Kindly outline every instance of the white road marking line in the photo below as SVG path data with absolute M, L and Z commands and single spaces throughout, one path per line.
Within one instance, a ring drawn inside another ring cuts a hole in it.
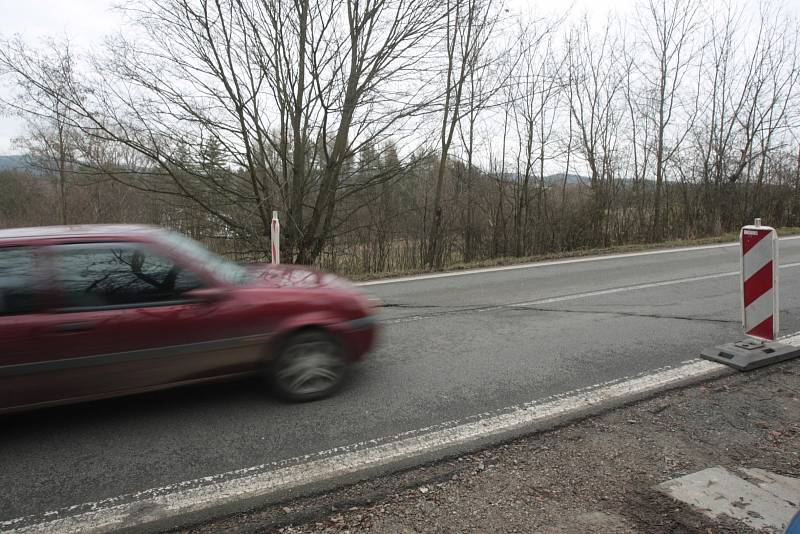
M 578 299 L 646 289 L 707 280 L 739 275 L 739 271 L 730 271 L 732 272 L 718 273 L 686 278 L 647 283 L 606 289 L 555 297 L 545 298 L 523 303 L 512 304 L 511 307 L 521 307 L 546 304 Z M 800 262 L 793 264 L 788 264 L 782 267 L 789 267 L 800 266 Z
M 464 270 L 460 271 L 427 274 L 385 279 L 357 283 L 360 286 L 368 286 L 417 281 L 442 278 L 525 269 L 537 268 L 588 262 L 611 260 L 653 255 L 710 250 L 738 246 L 738 242 L 731 243 L 663 249 L 648 251 L 602 255 L 568 259 L 537 262 L 514 265 Z M 780 237 L 780 241 L 800 240 L 800 236 Z
M 693 277 L 640 284 L 607 289 L 562 296 L 541 299 L 524 303 L 518 303 L 510 305 L 522 307 L 526 306 L 546 304 L 570 300 L 611 294 L 673 285 L 707 280 L 740 275 L 739 271 L 729 271 L 731 272 L 718 273 Z M 795 262 L 782 265 L 778 268 L 782 269 L 791 268 L 800 266 L 800 262 Z
M 549 297 L 525 302 L 504 304 L 460 310 L 456 308 L 452 309 L 449 313 L 469 312 L 482 313 L 511 308 L 536 306 L 592 297 L 674 285 L 740 275 L 739 271 L 729 271 L 731 272 L 718 273 L 693 277 L 626 286 L 553 297 Z M 417 315 L 384 320 L 381 324 L 399 324 L 424 320 L 446 315 L 446 313 L 440 312 L 429 315 Z M 781 265 L 780 269 L 792 268 L 800 266 L 800 262 Z
M 425 432 L 408 432 L 382 440 L 376 440 L 338 449 L 347 451 L 332 455 L 325 452 L 296 459 L 299 463 L 271 469 L 272 465 L 257 466 L 91 503 L 87 503 L 41 514 L 0 522 L 0 532 L 14 531 L 20 534 L 81 533 L 104 533 L 131 526 L 141 526 L 250 499 L 265 498 L 278 492 L 333 480 L 344 475 L 351 475 L 446 448 L 478 442 L 494 435 L 517 431 L 530 431 L 587 411 L 641 397 L 693 380 L 711 379 L 725 374 L 730 369 L 721 364 L 695 358 L 674 367 L 667 367 L 644 374 L 603 383 L 456 422 L 451 426 Z M 800 345 L 800 332 L 780 339 L 783 343 Z

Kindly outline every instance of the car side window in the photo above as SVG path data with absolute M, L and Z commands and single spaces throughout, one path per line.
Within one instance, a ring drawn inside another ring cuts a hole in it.
M 34 250 L 30 247 L 9 247 L 0 249 L 0 316 L 7 315 L 13 315 L 37 312 L 41 310 L 41 302 L 42 292 L 38 285 L 36 256 Z
M 181 300 L 187 291 L 201 287 L 199 279 L 191 272 L 145 247 L 129 243 L 115 244 L 69 245 L 56 247 L 56 276 L 63 294 L 66 308 L 124 307 L 142 305 L 156 305 Z

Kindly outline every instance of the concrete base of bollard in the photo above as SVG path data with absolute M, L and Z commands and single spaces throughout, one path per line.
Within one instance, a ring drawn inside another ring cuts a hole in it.
M 768 342 L 752 339 L 747 339 L 734 343 L 730 343 L 703 350 L 700 354 L 703 358 L 730 366 L 741 371 L 745 371 L 791 359 L 800 356 L 800 347 L 785 344 L 778 342 Z

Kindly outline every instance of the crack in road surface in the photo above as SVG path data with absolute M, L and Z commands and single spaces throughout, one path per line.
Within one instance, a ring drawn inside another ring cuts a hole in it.
M 402 303 L 384 303 L 383 307 L 392 308 L 427 309 L 446 308 L 450 309 L 438 312 L 417 314 L 386 319 L 382 322 L 387 325 L 408 323 L 422 320 L 468 313 L 479 313 L 516 308 L 526 308 L 540 305 L 633 291 L 708 280 L 740 275 L 739 270 L 692 277 L 631 285 L 539 299 L 533 301 L 492 305 L 449 306 L 439 305 L 417 305 Z M 711 322 L 728 322 L 735 323 L 739 321 L 732 321 L 684 317 L 685 316 L 671 317 L 658 315 L 653 318 L 670 318 Z M 782 265 L 778 268 L 783 269 L 800 266 L 800 262 L 796 262 Z M 548 309 L 542 309 L 538 311 L 557 311 Z M 649 317 L 647 315 L 637 315 L 633 316 Z M 622 315 L 626 312 L 615 312 Z M 600 312 L 585 312 L 589 313 L 602 313 Z
M 583 314 L 610 315 L 615 316 L 660 319 L 670 319 L 677 320 L 696 321 L 709 323 L 732 324 L 740 324 L 739 320 L 716 319 L 712 318 L 683 315 L 676 315 L 654 314 L 601 310 L 562 309 L 543 308 L 530 307 L 510 306 L 509 310 L 519 310 L 547 312 L 553 312 Z
M 739 320 L 722 319 L 685 315 L 650 314 L 618 311 L 536 307 L 513 304 L 485 306 L 451 309 L 435 313 L 419 314 L 384 320 L 384 324 L 400 324 L 427 319 L 431 319 L 460 314 L 481 313 L 492 311 L 512 311 L 516 310 L 549 313 L 582 314 L 589 315 L 604 315 L 622 317 L 635 317 L 640 318 L 694 321 L 721 324 L 739 324 Z M 438 306 L 430 305 L 423 308 L 444 308 L 447 306 Z M 417 308 L 413 305 L 402 305 L 402 307 Z

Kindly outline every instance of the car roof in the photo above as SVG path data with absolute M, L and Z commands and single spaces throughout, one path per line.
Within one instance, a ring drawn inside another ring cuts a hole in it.
M 69 239 L 115 237 L 142 235 L 158 233 L 162 231 L 157 226 L 139 225 L 126 225 L 122 224 L 114 225 L 86 225 L 64 226 L 51 226 L 20 228 L 0 229 L 0 242 L 9 240 L 16 241 L 20 240 L 59 239 L 65 238 Z

